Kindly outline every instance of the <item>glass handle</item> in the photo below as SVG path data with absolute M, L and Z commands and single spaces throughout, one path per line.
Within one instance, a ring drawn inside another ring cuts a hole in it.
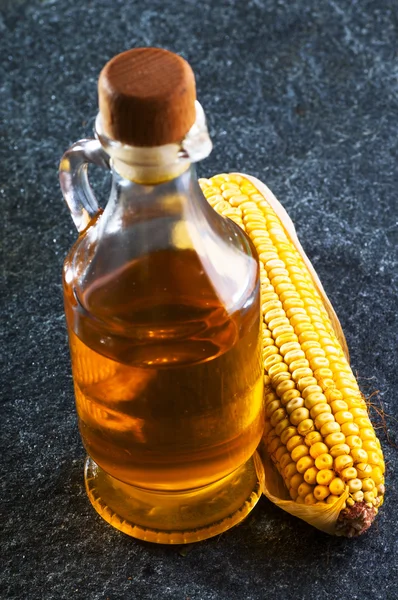
M 62 193 L 71 213 L 72 218 L 79 233 L 85 229 L 93 217 L 97 215 L 99 211 L 98 203 L 89 183 L 88 178 L 88 164 L 94 164 L 109 171 L 110 166 L 109 161 L 109 157 L 106 153 L 98 140 L 94 139 L 84 139 L 75 143 L 66 151 L 61 160 L 59 168 L 59 177 Z

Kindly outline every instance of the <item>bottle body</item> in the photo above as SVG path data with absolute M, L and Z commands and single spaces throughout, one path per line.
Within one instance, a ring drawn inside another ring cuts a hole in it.
M 167 306 L 159 304 L 150 282 L 145 282 L 146 295 L 140 295 L 140 300 L 147 303 L 145 309 L 135 310 L 133 306 L 123 305 L 123 309 L 139 313 L 136 317 L 139 324 L 149 328 L 155 319 L 160 335 L 148 345 L 137 346 L 136 341 L 125 337 L 120 344 L 114 331 L 93 327 L 88 337 L 80 338 L 71 326 L 69 331 L 77 409 L 82 438 L 89 455 L 109 474 L 127 483 L 147 489 L 170 491 L 178 491 L 200 487 L 221 479 L 247 461 L 258 446 L 263 426 L 261 353 L 259 327 L 258 289 L 253 289 L 249 308 L 238 310 L 230 316 L 210 291 L 205 300 L 189 304 L 193 299 L 171 297 Z M 175 268 L 180 274 L 197 275 L 198 265 L 188 249 L 153 256 L 148 260 L 158 265 L 161 280 Z M 139 264 L 129 267 L 123 275 L 130 281 L 137 280 L 145 267 Z M 124 299 L 115 291 L 114 304 L 108 309 L 119 310 Z M 112 347 L 99 350 L 98 345 L 105 338 L 111 338 Z M 71 294 L 66 290 L 67 315 L 75 309 L 67 302 Z M 173 345 L 170 334 L 179 338 Z M 151 347 L 156 344 L 156 351 L 151 355 Z
M 231 254 L 218 257 L 204 256 L 195 246 L 186 224 L 196 216 L 195 228 L 204 236 L 217 233 L 200 221 L 197 203 L 204 201 L 200 198 L 188 198 L 194 173 L 182 175 L 182 183 L 169 185 L 168 192 L 158 187 L 142 200 L 144 208 L 140 211 L 130 197 L 124 200 L 135 207 L 136 219 L 142 224 L 129 233 L 130 247 L 120 241 L 120 234 L 113 233 L 115 220 L 120 223 L 120 217 L 114 215 L 121 200 L 115 189 L 115 206 L 83 233 L 65 261 L 64 276 L 65 307 L 69 333 L 77 411 L 82 439 L 88 453 L 101 468 L 116 479 L 143 489 L 161 491 L 184 491 L 208 485 L 223 478 L 245 463 L 253 454 L 260 440 L 263 426 L 263 406 L 258 265 L 248 246 L 243 233 L 231 222 L 228 226 L 234 234 L 235 245 Z M 224 263 L 239 253 L 247 281 L 238 283 Z M 205 266 L 208 260 L 226 272 L 220 291 L 217 279 Z M 233 306 L 226 306 L 222 299 L 238 295 Z

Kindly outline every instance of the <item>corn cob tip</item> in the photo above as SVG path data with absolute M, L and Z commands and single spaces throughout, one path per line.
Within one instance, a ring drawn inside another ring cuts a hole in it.
M 357 537 L 368 530 L 376 517 L 377 512 L 373 506 L 372 507 L 368 506 L 366 502 L 362 501 L 363 502 L 356 502 L 352 507 L 348 507 L 342 510 L 336 524 L 336 535 L 350 537 Z

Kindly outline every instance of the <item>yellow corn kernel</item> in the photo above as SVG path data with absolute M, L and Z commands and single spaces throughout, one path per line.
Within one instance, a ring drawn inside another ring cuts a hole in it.
M 200 178 L 199 177 L 198 182 L 203 192 L 206 197 L 206 189 L 212 186 L 212 180 L 210 179 L 204 178 Z
M 290 415 L 290 420 L 292 424 L 297 426 L 299 423 L 305 419 L 308 419 L 309 415 L 309 411 L 306 407 L 301 407 L 293 411 Z
M 285 382 L 290 381 L 290 375 L 282 369 L 270 369 L 270 374 L 269 376 L 270 380 L 270 384 L 271 390 L 273 386 L 277 390 L 281 384 Z M 282 406 L 285 406 L 288 400 L 285 402 L 285 394 L 295 390 L 288 390 L 277 396 L 279 396 Z
M 368 461 L 368 456 L 366 451 L 360 448 L 355 448 L 351 449 L 351 455 L 354 461 L 354 463 L 367 463 Z
M 308 505 L 312 505 L 316 504 L 316 498 L 314 494 L 312 493 L 310 493 L 305 496 L 305 504 Z
M 353 461 L 352 457 L 346 454 L 345 455 L 341 455 L 336 457 L 334 460 L 334 467 L 337 472 L 339 472 L 348 467 L 350 467 L 353 465 Z
M 326 453 L 319 455 L 315 460 L 315 465 L 319 470 L 326 469 L 331 469 L 333 465 L 333 459 L 331 455 Z
M 272 384 L 276 386 L 280 382 L 289 378 L 288 367 L 282 362 L 275 360 L 274 363 L 267 368 L 268 375 L 271 377 Z
M 324 393 L 329 403 L 332 403 L 337 400 L 342 400 L 342 395 L 340 391 L 336 389 L 331 388 L 324 390 Z M 324 347 L 325 350 L 327 350 L 327 347 Z M 345 409 L 345 407 L 342 408 Z
M 347 411 L 348 409 L 348 405 L 345 401 L 341 400 L 336 400 L 330 403 L 330 404 L 333 414 L 335 414 L 339 412 L 340 411 Z
M 286 448 L 282 444 L 276 451 L 274 455 L 274 456 L 278 463 L 279 461 L 280 463 L 281 457 L 285 455 L 289 456 L 289 454 Z
M 309 450 L 311 457 L 315 459 L 320 455 L 328 452 L 328 447 L 322 442 L 316 442 L 311 446 Z
M 346 485 L 342 479 L 336 477 L 330 482 L 329 487 L 330 493 L 337 496 L 341 495 L 345 490 Z
M 341 431 L 345 436 L 358 435 L 360 430 L 358 426 L 355 423 L 351 422 L 346 422 L 341 425 Z
M 335 458 L 342 455 L 348 455 L 350 452 L 350 448 L 347 444 L 343 443 L 341 444 L 337 444 L 331 447 L 330 449 L 330 453 L 333 458 Z
M 316 467 L 312 467 L 306 470 L 304 474 L 304 481 L 309 484 L 313 485 L 316 484 L 316 478 L 318 473 L 318 469 Z
M 352 493 L 352 497 L 355 502 L 362 502 L 364 498 L 364 494 L 360 489 L 359 491 Z
M 273 430 L 272 426 L 270 425 L 269 420 L 265 420 L 263 434 L 264 439 L 267 437 L 271 430 Z
M 310 364 L 311 368 L 315 371 L 319 370 L 321 368 L 326 367 L 329 363 L 327 359 L 323 357 L 319 356 L 312 359 L 311 358 Z
M 298 490 L 299 496 L 303 497 L 303 498 L 310 493 L 312 493 L 314 488 L 313 486 L 304 482 L 299 486 Z
M 297 434 L 297 430 L 295 427 L 291 426 L 283 430 L 280 438 L 282 443 L 286 445 L 289 439 L 295 435 Z
M 282 420 L 275 426 L 275 432 L 277 436 L 281 436 L 282 433 L 284 429 L 286 429 L 290 424 L 289 420 L 286 418 Z
M 312 410 L 316 405 L 328 406 L 326 398 L 323 394 L 316 392 L 309 394 L 305 399 L 305 405 L 307 409 Z M 304 388 L 303 394 L 304 396 L 304 392 L 306 388 Z
M 287 440 L 286 447 L 289 452 L 292 452 L 294 448 L 295 448 L 303 443 L 303 439 L 302 436 L 298 435 L 294 435 L 296 436 L 292 436 L 288 441 Z
M 316 480 L 319 485 L 329 485 L 332 481 L 335 476 L 333 470 L 329 469 L 323 469 L 319 471 L 317 475 Z
M 353 493 L 354 493 L 361 490 L 362 488 L 362 480 L 361 480 L 357 478 L 353 478 L 348 481 L 348 487 L 350 492 Z
M 301 338 L 299 338 L 300 343 L 303 344 L 306 342 L 311 341 L 318 341 L 319 339 L 319 335 L 314 331 L 308 331 L 302 334 L 301 333 Z M 302 296 L 306 295 L 302 293 L 301 296 Z
M 365 441 L 370 440 L 374 440 L 376 436 L 374 430 L 370 428 L 365 428 L 360 430 L 360 435 L 362 442 Z
M 335 421 L 341 425 L 348 422 L 353 422 L 353 418 L 350 412 L 348 410 L 346 411 L 340 411 L 334 414 Z
M 373 490 L 375 486 L 375 481 L 374 483 L 373 479 L 367 477 L 362 479 L 362 491 L 367 492 L 367 491 L 371 491 Z
M 302 395 L 303 399 L 306 400 L 306 399 L 310 394 L 317 393 L 322 394 L 322 389 L 320 386 L 316 385 L 309 385 L 303 390 Z M 302 347 L 304 347 L 304 344 L 302 344 Z
M 285 407 L 292 399 L 300 397 L 300 392 L 296 389 L 290 389 L 283 393 L 281 397 L 281 402 Z
M 337 495 L 331 494 L 327 497 L 326 502 L 328 504 L 332 504 L 339 500 L 339 496 Z M 330 489 L 330 486 L 329 487 Z
M 306 445 L 310 447 L 317 442 L 322 442 L 322 438 L 321 434 L 317 431 L 312 431 L 305 436 L 305 441 Z
M 358 407 L 359 408 L 352 408 L 351 411 L 352 416 L 353 414 L 354 419 L 363 417 L 368 418 L 368 414 L 366 410 L 366 409 Z
M 289 415 L 293 412 L 298 408 L 300 408 L 304 405 L 304 401 L 300 396 L 289 401 L 286 405 L 286 411 Z
M 320 345 L 315 342 L 308 342 L 304 344 L 303 343 L 302 347 L 308 360 L 311 360 L 319 356 L 324 357 L 326 356 L 325 351 L 321 348 L 318 346 Z M 310 344 L 315 344 L 313 345 L 308 345 Z
M 365 451 L 372 451 L 379 452 L 379 447 L 376 441 L 371 440 L 367 440 L 363 442 L 362 447 Z
M 273 438 L 268 444 L 268 450 L 271 455 L 276 451 L 278 447 L 282 445 L 279 437 L 274 437 Z
M 371 477 L 377 486 L 383 483 L 384 482 L 384 478 L 383 473 L 380 467 L 377 466 L 372 469 Z
M 309 451 L 307 446 L 303 444 L 301 444 L 293 449 L 292 454 L 291 452 L 291 457 L 294 462 L 296 462 L 303 457 L 307 455 L 308 455 Z
M 305 419 L 299 423 L 297 427 L 298 432 L 303 436 L 305 436 L 310 432 L 314 431 L 315 428 L 312 419 Z
M 352 435 L 347 437 L 346 438 L 346 443 L 352 448 L 361 448 L 362 446 L 362 441 L 360 437 L 356 435 Z
M 279 404 L 276 404 L 276 407 L 279 407 L 280 405 L 278 398 L 274 391 L 272 389 L 271 391 L 264 395 L 264 404 L 267 409 L 269 405 L 273 402 L 278 402 Z
M 292 378 L 293 377 L 293 373 L 297 371 L 299 369 L 307 369 L 309 366 L 309 362 L 305 359 L 299 358 L 298 354 L 303 354 L 301 353 L 303 352 L 299 351 L 294 353 L 296 354 L 296 355 L 293 360 L 289 363 L 285 356 L 285 360 L 289 365 L 289 369 L 292 374 Z M 290 352 L 289 355 L 291 354 Z
M 267 386 L 270 386 L 271 382 L 271 381 L 268 375 L 264 374 L 264 387 L 266 390 Z M 270 332 L 267 330 L 263 329 L 263 336 L 266 332 L 267 333 L 271 336 L 271 332 Z
M 284 467 L 283 472 L 285 479 L 291 479 L 292 476 L 298 472 L 296 467 L 296 463 L 292 462 L 290 462 Z
M 303 377 L 312 375 L 312 370 L 309 368 L 302 367 L 304 368 L 299 368 L 292 372 L 292 379 L 296 382 L 298 382 Z
M 269 358 L 274 356 L 279 357 L 278 350 L 276 346 L 272 345 L 272 340 L 270 340 L 271 343 L 268 343 L 263 347 L 262 354 L 265 368 L 268 363 L 269 362 L 267 362 Z M 279 398 L 274 393 L 274 399 L 278 401 L 279 401 Z
M 278 374 L 282 371 L 287 371 L 287 367 L 283 362 L 283 358 L 279 355 L 272 354 L 272 355 L 267 357 L 264 361 L 264 367 L 267 372 L 272 379 L 277 372 Z
M 286 379 L 277 385 L 275 390 L 278 397 L 281 398 L 285 392 L 286 392 L 292 389 L 295 389 L 295 385 L 293 381 L 290 379 Z M 263 329 L 263 331 L 269 331 L 264 329 Z M 271 336 L 271 332 L 269 332 L 270 334 Z
M 316 419 L 317 417 L 323 413 L 331 413 L 332 411 L 331 407 L 327 404 L 323 403 L 317 403 L 310 411 L 310 415 L 312 419 Z
M 357 470 L 353 467 L 348 467 L 344 469 L 343 469 L 340 474 L 343 480 L 349 480 L 357 478 Z
M 316 500 L 321 501 L 325 500 L 328 497 L 330 493 L 328 486 L 322 485 L 318 485 L 316 486 L 315 486 L 313 494 L 316 499 Z
M 381 461 L 378 452 L 372 451 L 368 451 L 368 462 L 373 466 L 377 466 Z
M 372 473 L 372 469 L 371 465 L 364 463 L 357 463 L 356 466 L 359 478 L 362 479 L 370 477 Z
M 330 448 L 338 444 L 342 444 L 345 443 L 345 435 L 341 432 L 336 432 L 330 434 L 326 436 L 324 441 L 326 445 Z
M 268 433 L 264 434 L 264 440 L 266 441 L 267 445 L 271 444 L 272 441 L 276 439 L 279 439 L 275 432 L 274 428 L 271 426 L 270 430 L 267 426 L 267 432 Z
M 337 422 L 333 421 L 325 423 L 321 428 L 320 431 L 323 437 L 325 437 L 325 438 L 329 435 L 340 431 L 340 426 Z
M 374 495 L 373 491 L 368 491 L 364 493 L 364 501 L 368 503 L 373 503 L 375 499 L 375 495 Z
M 300 391 L 301 392 L 309 386 L 317 385 L 317 381 L 315 377 L 311 376 L 309 377 L 302 377 L 297 383 L 297 387 Z M 301 336 L 299 336 L 299 340 L 301 343 Z
M 298 497 L 298 490 L 296 489 L 290 488 L 289 491 L 290 496 L 293 501 L 296 501 Z
M 334 384 L 333 377 L 333 373 L 330 369 L 326 368 L 320 368 L 316 370 L 316 374 L 317 378 L 321 382 L 321 386 L 322 388 L 322 384 L 326 383 L 326 385 L 329 385 L 329 381 L 330 379 L 330 383 Z
M 297 470 L 299 473 L 303 473 L 310 468 L 314 466 L 315 462 L 313 458 L 307 455 L 308 456 L 304 456 L 297 461 L 296 466 Z
M 291 460 L 290 454 L 287 452 L 284 454 L 283 454 L 279 462 L 280 467 L 283 471 L 287 465 L 290 464 Z M 294 462 L 293 464 L 295 464 Z
M 293 475 L 290 480 L 290 487 L 294 489 L 298 489 L 299 487 L 304 481 L 303 475 L 299 473 L 297 473 Z
M 333 415 L 327 412 L 322 413 L 316 417 L 315 421 L 315 425 L 318 430 L 321 430 L 322 426 L 323 426 L 328 423 L 332 422 L 334 423 L 335 422 L 334 417 Z
M 266 407 L 266 415 L 267 417 L 271 417 L 274 412 L 279 408 L 281 407 L 281 403 L 280 403 L 279 399 L 275 399 L 267 404 Z
M 285 357 L 285 362 L 290 363 L 286 358 L 291 351 L 294 351 L 299 352 L 299 356 L 305 356 L 300 347 L 300 344 L 296 341 L 293 342 L 287 342 L 283 344 L 280 346 L 280 350 L 281 354 Z M 286 303 L 284 303 L 283 307 L 286 308 Z M 279 304 L 282 306 L 282 303 Z
M 273 427 L 274 427 L 286 417 L 286 413 L 284 408 L 280 408 L 276 410 L 275 410 L 273 414 L 271 415 L 270 422 Z
M 337 385 L 342 389 L 349 389 L 353 391 L 355 393 L 357 385 L 354 379 L 349 379 L 351 378 L 345 377 L 337 376 L 335 380 Z M 342 369 L 341 362 L 338 366 L 337 364 L 337 370 Z
M 354 423 L 356 423 L 360 429 L 369 429 L 371 428 L 371 424 L 368 417 L 360 417 L 358 418 L 354 418 Z M 372 436 L 371 438 L 370 436 L 369 440 L 373 440 Z

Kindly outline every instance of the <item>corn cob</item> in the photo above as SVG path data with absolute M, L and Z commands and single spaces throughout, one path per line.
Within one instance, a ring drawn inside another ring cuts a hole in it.
M 274 210 L 250 179 L 238 174 L 222 175 L 199 181 L 205 196 L 212 207 L 220 214 L 231 219 L 248 234 L 258 253 L 260 264 L 261 294 L 263 321 L 263 348 L 266 419 L 263 444 L 282 478 L 293 502 L 307 507 L 309 516 L 321 506 L 333 505 L 339 506 L 332 533 L 351 536 L 358 535 L 369 527 L 383 502 L 385 468 L 382 451 L 367 412 L 367 407 L 316 286 L 302 255 L 297 249 Z

